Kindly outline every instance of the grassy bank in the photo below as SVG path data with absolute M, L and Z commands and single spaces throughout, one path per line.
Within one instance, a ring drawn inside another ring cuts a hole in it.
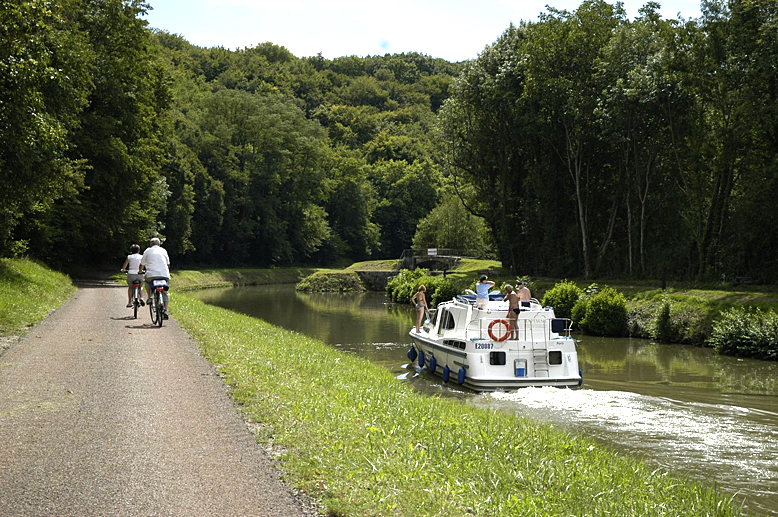
M 295 284 L 305 277 L 315 272 L 315 268 L 267 268 L 263 269 L 214 269 L 192 270 L 175 270 L 171 272 L 172 277 L 171 282 L 173 290 L 185 291 L 194 289 L 254 285 L 287 284 Z
M 77 290 L 68 276 L 55 272 L 36 262 L 24 259 L 0 259 L 0 336 L 18 335 L 42 320 L 53 310 L 58 307 Z
M 177 319 L 199 343 L 206 357 L 222 371 L 235 399 L 249 419 L 257 423 L 259 441 L 282 447 L 282 465 L 293 481 L 323 501 L 330 515 L 582 515 L 586 514 L 643 515 L 736 515 L 737 509 L 723 494 L 701 484 L 659 472 L 646 465 L 608 453 L 590 440 L 512 415 L 475 408 L 458 401 L 420 395 L 394 379 L 388 371 L 357 357 L 339 352 L 321 342 L 248 317 L 206 305 L 183 294 L 177 294 L 172 308 Z

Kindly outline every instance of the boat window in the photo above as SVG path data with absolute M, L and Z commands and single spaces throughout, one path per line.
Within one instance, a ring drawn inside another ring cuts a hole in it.
M 506 365 L 506 352 L 490 352 L 490 365 Z
M 551 365 L 561 365 L 562 363 L 562 352 L 560 351 L 549 351 L 548 356 L 548 364 Z
M 444 328 L 449 329 L 454 329 L 455 327 L 455 323 L 454 319 L 453 314 L 447 311 L 446 314 L 446 318 L 443 322 L 445 326 Z
M 566 320 L 561 318 L 556 318 L 551 320 L 551 331 L 554 333 L 562 333 L 567 329 L 565 324 Z

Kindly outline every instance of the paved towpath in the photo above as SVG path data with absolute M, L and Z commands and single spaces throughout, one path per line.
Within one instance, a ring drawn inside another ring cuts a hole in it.
M 171 317 L 162 328 L 151 327 L 147 309 L 134 320 L 126 304 L 126 287 L 96 282 L 81 285 L 77 293 L 65 304 L 0 355 L 0 515 L 225 515 L 289 516 L 313 514 L 280 478 L 265 450 L 256 444 L 215 370 L 202 358 L 196 345 Z

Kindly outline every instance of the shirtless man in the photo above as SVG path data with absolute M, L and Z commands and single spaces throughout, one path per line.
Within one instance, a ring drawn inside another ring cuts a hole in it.
M 522 284 L 524 283 L 518 280 L 517 285 L 516 292 L 521 302 L 530 302 L 531 298 L 531 292 L 527 287 Z

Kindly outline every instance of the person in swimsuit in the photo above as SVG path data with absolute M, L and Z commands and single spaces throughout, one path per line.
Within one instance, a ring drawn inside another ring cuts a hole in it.
M 417 291 L 410 300 L 415 305 L 415 309 L 417 313 L 416 324 L 416 332 L 419 333 L 422 320 L 424 314 L 428 309 L 425 295 L 426 289 L 424 285 L 420 285 Z
M 510 285 L 505 285 L 506 294 L 507 293 L 503 300 L 509 302 L 508 311 L 506 317 L 508 319 L 511 326 L 511 339 L 517 339 L 517 326 L 519 303 L 519 296 L 513 291 L 513 287 Z

